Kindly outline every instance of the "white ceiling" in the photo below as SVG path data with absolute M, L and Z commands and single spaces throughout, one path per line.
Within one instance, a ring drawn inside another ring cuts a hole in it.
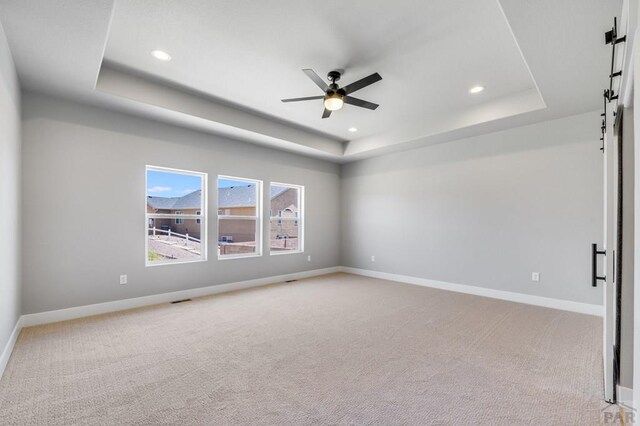
M 621 1 L 583 0 L 479 0 L 323 1 L 281 0 L 277 2 L 190 0 L 179 1 L 137 0 L 118 1 L 106 0 L 0 0 L 0 16 L 24 87 L 237 138 L 340 161 L 355 159 L 597 109 L 601 103 L 601 91 L 607 82 L 610 49 L 603 42 L 603 34 L 621 9 Z M 323 78 L 332 69 L 345 69 L 342 85 L 378 71 L 384 79 L 354 95 L 381 105 L 375 112 L 348 106 L 322 121 L 322 101 L 283 104 L 281 98 L 320 95 L 320 91 L 300 70 L 313 67 Z M 173 56 L 172 62 L 161 63 L 149 55 L 152 49 L 164 49 Z M 467 89 L 481 83 L 487 90 L 471 96 Z M 358 133 L 348 133 L 347 128 L 357 126 Z
M 276 2 L 191 0 L 159 2 L 155 0 L 117 2 L 105 53 L 106 60 L 195 89 L 201 92 L 345 139 L 353 137 L 347 129 L 353 126 L 359 128 L 358 139 L 389 132 L 400 123 L 406 128 L 428 120 L 436 123 L 444 116 L 459 113 L 480 103 L 532 89 L 535 85 L 496 0 L 403 0 L 403 7 L 386 0 L 316 1 L 282 0 Z M 326 119 L 322 119 L 322 100 L 292 104 L 280 102 L 282 98 L 321 95 L 321 90 L 302 72 L 302 68 L 312 68 L 324 78 L 331 69 L 344 69 L 343 85 L 376 72 L 381 73 L 383 80 L 353 95 L 382 105 L 375 111 L 348 106 Z M 148 53 L 153 48 L 165 50 L 173 56 L 172 62 L 161 63 Z M 468 89 L 477 84 L 486 85 L 487 91 L 475 96 L 469 96 Z

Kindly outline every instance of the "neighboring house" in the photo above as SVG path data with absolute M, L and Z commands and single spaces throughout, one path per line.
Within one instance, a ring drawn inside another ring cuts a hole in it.
M 222 188 L 218 188 L 218 209 L 217 214 L 220 216 L 256 216 L 256 192 L 255 185 L 245 185 Z M 256 224 L 254 220 L 240 220 L 227 219 L 219 221 L 218 226 L 218 241 L 226 243 L 243 243 L 255 241 L 256 229 Z
M 243 216 L 256 216 L 255 208 L 257 204 L 255 199 L 256 193 L 254 185 L 237 186 L 218 189 L 218 215 L 232 216 L 236 215 Z M 271 189 L 270 200 L 270 218 L 279 216 L 284 218 L 288 217 L 295 218 L 298 213 L 298 209 L 295 205 L 298 201 L 297 190 L 281 187 L 276 187 Z M 220 221 L 218 232 L 219 241 L 239 243 L 255 240 L 255 222 L 246 220 L 228 220 Z M 297 238 L 297 230 L 293 228 L 298 224 L 293 222 L 274 218 L 270 219 L 271 223 L 270 240 L 286 238 Z
M 197 190 L 182 197 L 165 197 L 147 196 L 147 212 L 161 214 L 201 214 L 201 199 L 202 195 L 201 190 Z M 149 219 L 149 229 L 154 228 L 166 230 L 181 234 L 188 234 L 200 240 L 200 230 L 199 219 Z
M 298 195 L 297 190 L 289 188 L 281 187 L 271 193 L 270 230 L 270 246 L 272 250 L 295 250 L 299 247 L 298 243 L 299 231 L 298 222 L 299 209 L 297 205 L 298 201 Z
M 272 189 L 270 207 L 270 239 L 275 240 L 298 237 L 297 226 L 299 221 L 282 219 L 296 219 L 298 214 L 296 190 L 281 187 Z M 218 209 L 217 214 L 221 216 L 256 216 L 256 193 L 254 185 L 221 188 L 218 189 Z M 147 212 L 152 213 L 179 214 L 200 214 L 201 198 L 201 191 L 197 190 L 182 197 L 165 197 L 147 196 Z M 218 237 L 219 241 L 238 243 L 255 241 L 255 221 L 227 219 L 219 222 Z M 149 228 L 167 229 L 182 234 L 188 233 L 195 238 L 200 238 L 200 228 L 195 219 L 150 219 Z

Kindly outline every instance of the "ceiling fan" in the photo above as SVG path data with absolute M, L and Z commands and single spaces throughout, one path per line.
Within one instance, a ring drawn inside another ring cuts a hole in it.
M 354 92 L 383 79 L 377 72 L 341 88 L 335 83 L 341 79 L 341 72 L 335 70 L 328 73 L 327 77 L 331 84 L 325 83 L 322 78 L 311 69 L 304 69 L 302 70 L 325 94 L 323 95 L 298 98 L 282 99 L 282 102 L 293 102 L 324 99 L 324 110 L 322 118 L 328 118 L 333 111 L 341 109 L 345 103 L 356 106 L 372 110 L 374 110 L 380 105 L 349 96 Z

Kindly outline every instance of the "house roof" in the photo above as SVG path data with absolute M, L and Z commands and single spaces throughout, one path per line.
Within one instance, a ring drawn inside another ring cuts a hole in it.
M 245 186 L 237 186 L 222 188 L 218 188 L 218 208 L 224 208 L 237 207 L 256 206 L 256 194 L 255 185 L 247 185 Z M 286 191 L 289 188 L 283 187 L 271 187 L 271 199 L 272 199 Z
M 147 196 L 147 204 L 155 209 L 168 209 L 172 210 L 187 209 L 196 209 L 201 208 L 201 190 L 197 190 L 185 195 L 181 197 L 165 197 Z
M 218 207 L 222 208 L 256 206 L 256 194 L 255 185 L 247 185 L 245 186 L 237 186 L 222 188 L 218 188 Z M 197 209 L 201 207 L 202 190 L 198 190 L 181 197 L 165 197 L 147 196 L 147 204 L 154 209 L 164 210 Z M 283 187 L 271 187 L 271 200 L 284 192 L 289 188 Z

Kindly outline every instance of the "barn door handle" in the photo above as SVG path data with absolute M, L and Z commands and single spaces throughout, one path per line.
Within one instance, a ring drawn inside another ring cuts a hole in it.
M 597 276 L 597 255 L 606 255 L 606 250 L 599 251 L 597 248 L 597 244 L 593 242 L 592 247 L 592 287 L 597 287 L 597 281 L 599 280 L 606 281 L 606 276 Z

